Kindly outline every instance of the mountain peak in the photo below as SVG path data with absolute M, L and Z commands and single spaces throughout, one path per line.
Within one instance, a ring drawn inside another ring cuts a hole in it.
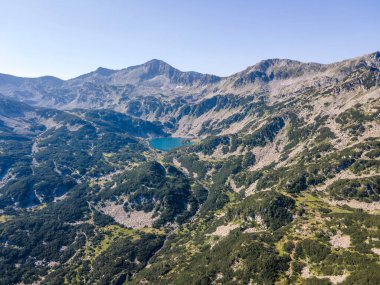
M 144 65 L 166 65 L 170 66 L 169 64 L 162 60 L 158 59 L 152 59 L 143 64 Z
M 266 71 L 266 70 L 274 68 L 274 67 L 279 68 L 287 69 L 295 67 L 303 66 L 304 67 L 313 67 L 323 65 L 319 63 L 309 62 L 303 62 L 296 60 L 287 59 L 279 58 L 271 58 L 273 59 L 269 59 L 263 60 L 252 66 L 248 68 L 253 68 L 257 70 Z
M 276 58 L 266 59 L 259 62 L 232 76 L 233 84 L 234 87 L 239 87 L 255 83 L 261 84 L 262 83 L 267 83 L 273 80 L 280 79 L 286 79 L 299 76 L 305 73 L 314 72 L 318 71 L 321 68 L 322 64 L 316 63 L 304 63 L 296 60 Z
M 165 62 L 161 60 L 155 59 L 153 59 L 147 62 L 142 65 L 145 69 L 146 68 L 147 73 L 152 75 L 162 74 L 166 74 L 168 75 L 169 73 L 180 72 L 172 66 Z
M 299 64 L 302 62 L 295 60 L 280 58 L 270 58 L 268 59 L 262 60 L 257 63 L 256 65 L 276 65 L 293 64 Z
M 115 71 L 116 70 L 109 69 L 102 67 L 98 67 L 95 71 L 95 73 L 103 76 L 108 76 L 114 73 Z
M 135 66 L 127 69 L 136 71 L 138 70 L 141 72 L 140 77 L 140 81 L 149 80 L 158 76 L 165 76 L 173 83 L 181 85 L 203 84 L 213 83 L 218 81 L 221 79 L 218 77 L 213 75 L 209 75 L 191 71 L 184 72 L 179 70 L 167 63 L 161 60 L 157 59 L 153 59 L 141 65 Z

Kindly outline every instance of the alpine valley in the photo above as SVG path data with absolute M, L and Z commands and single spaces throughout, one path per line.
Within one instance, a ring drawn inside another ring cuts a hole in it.
M 66 81 L 54 77 L 24 78 L 0 74 L 0 284 L 278 284 L 380 284 L 380 51 L 368 55 L 331 64 L 305 63 L 284 59 L 265 60 L 227 77 L 180 71 L 160 60 L 152 60 L 144 64 L 120 70 L 100 69 Z M 191 143 L 165 152 L 152 148 L 150 138 L 180 137 Z

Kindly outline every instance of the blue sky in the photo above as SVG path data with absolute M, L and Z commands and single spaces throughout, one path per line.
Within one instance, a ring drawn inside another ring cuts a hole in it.
M 22 76 L 54 75 L 65 79 L 74 77 L 95 69 L 100 66 L 116 69 L 143 63 L 153 58 L 161 59 L 184 71 L 191 70 L 219 75 L 228 75 L 241 70 L 263 59 L 280 57 L 308 61 L 327 63 L 361 55 L 380 50 L 380 0 L 289 0 L 285 1 L 223 0 L 193 0 L 189 1 L 171 0 L 25 0 L 0 0 L 0 72 Z

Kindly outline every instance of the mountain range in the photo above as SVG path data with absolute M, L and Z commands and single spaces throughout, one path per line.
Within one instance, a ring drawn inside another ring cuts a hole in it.
M 223 77 L 195 72 L 183 72 L 162 61 L 154 59 L 143 64 L 119 70 L 102 68 L 69 80 L 54 77 L 24 78 L 0 73 L 0 284 L 380 284 L 380 78 L 380 51 L 331 64 L 307 63 L 285 59 L 267 59 L 230 76 Z M 149 138 L 186 137 L 192 144 L 165 152 L 152 148 Z

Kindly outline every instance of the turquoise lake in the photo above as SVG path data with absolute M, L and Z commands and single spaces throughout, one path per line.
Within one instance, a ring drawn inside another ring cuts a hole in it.
M 162 137 L 160 138 L 156 138 L 149 140 L 149 142 L 150 146 L 156 149 L 163 151 L 168 151 L 174 148 L 192 144 L 190 140 L 188 138 L 172 137 Z

